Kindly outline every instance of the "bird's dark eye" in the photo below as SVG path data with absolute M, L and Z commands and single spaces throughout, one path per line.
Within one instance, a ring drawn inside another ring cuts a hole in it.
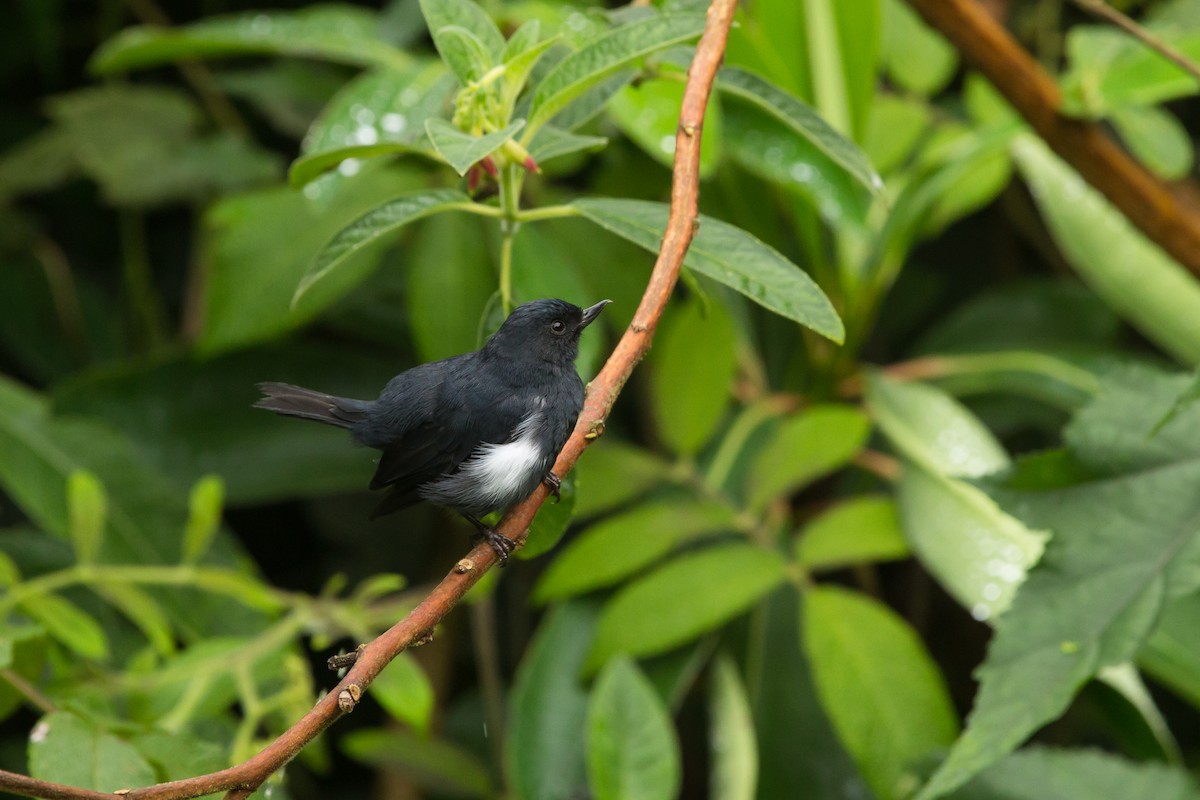
M 566 323 L 561 320 L 554 320 L 550 326 L 553 333 L 557 335 L 562 335 L 566 330 Z

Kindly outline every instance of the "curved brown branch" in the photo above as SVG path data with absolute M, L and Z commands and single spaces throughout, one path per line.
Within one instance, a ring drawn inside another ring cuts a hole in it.
M 1055 82 L 977 0 L 907 0 L 929 24 L 941 32 L 965 58 L 998 89 L 1054 151 L 1100 192 L 1146 235 L 1194 273 L 1200 274 L 1200 215 L 1189 212 L 1162 182 L 1124 152 L 1097 124 L 1068 117 L 1060 112 L 1061 95 Z
M 737 0 L 714 0 L 689 73 L 677 132 L 670 213 L 661 248 L 644 294 L 632 322 L 598 376 L 592 382 L 575 430 L 553 468 L 560 477 L 570 470 L 588 444 L 602 434 L 606 418 L 633 369 L 649 349 L 654 332 L 670 296 L 697 223 L 700 133 L 711 88 L 723 55 Z M 406 617 L 364 647 L 345 677 L 300 720 L 258 754 L 239 765 L 215 773 L 134 790 L 121 795 L 129 800 L 180 800 L 225 791 L 227 800 L 247 797 L 339 717 L 353 709 L 367 686 L 394 657 L 429 632 L 496 561 L 496 554 L 486 542 L 474 548 Z M 115 795 L 52 784 L 0 771 L 0 789 L 34 797 L 73 800 L 94 800 Z M 531 496 L 508 513 L 496 530 L 522 545 L 532 519 L 549 493 L 542 485 Z

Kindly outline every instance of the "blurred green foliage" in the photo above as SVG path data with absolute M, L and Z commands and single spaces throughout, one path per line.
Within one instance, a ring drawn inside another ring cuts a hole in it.
M 701 224 L 652 350 L 556 503 L 542 508 L 520 561 L 480 583 L 427 647 L 403 654 L 369 687 L 372 701 L 311 746 L 258 797 L 511 797 L 526 800 L 935 798 L 1031 800 L 1142 796 L 1200 799 L 1192 771 L 1200 761 L 1200 514 L 1195 503 L 1200 435 L 1200 294 L 1197 281 L 1090 189 L 902 0 L 755 0 L 740 9 L 703 131 Z M 617 8 L 551 0 L 401 0 L 364 4 L 105 2 L 74 15 L 61 3 L 19 2 L 3 28 L 0 215 L 0 767 L 106 792 L 199 774 L 245 759 L 300 717 L 334 680 L 323 659 L 371 638 L 404 614 L 463 551 L 466 530 L 424 507 L 369 524 L 371 456 L 342 435 L 251 411 L 255 381 L 278 379 L 366 398 L 402 368 L 476 348 L 516 304 L 538 297 L 615 301 L 581 347 L 580 374 L 592 377 L 637 305 L 665 224 L 678 106 L 705 3 L 673 0 Z M 1148 169 L 1194 193 L 1197 81 L 1136 41 L 1053 0 L 992 3 L 1062 83 L 1067 113 L 1104 122 Z M 1124 4 L 1158 37 L 1200 58 L 1200 2 L 1151 0 Z

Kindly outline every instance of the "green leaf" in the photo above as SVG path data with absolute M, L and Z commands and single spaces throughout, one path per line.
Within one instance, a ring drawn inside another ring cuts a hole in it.
M 503 58 L 504 73 L 503 80 L 503 100 L 505 109 L 513 109 L 531 74 L 543 55 L 561 39 L 556 35 L 537 43 L 537 39 L 540 34 L 540 22 L 534 18 L 526 23 L 514 33 L 506 46 Z
M 754 456 L 748 483 L 749 505 L 752 510 L 760 511 L 776 498 L 788 495 L 817 479 L 849 464 L 865 445 L 871 428 L 869 420 L 861 410 L 849 406 L 817 405 L 808 408 L 786 419 L 762 449 Z
M 669 168 L 673 167 L 677 128 L 685 84 L 675 80 L 650 80 L 626 87 L 612 97 L 606 107 L 608 115 L 627 136 L 645 152 L 660 163 Z M 709 178 L 718 166 L 721 144 L 724 139 L 720 105 L 709 105 L 705 117 L 701 147 L 699 173 L 702 178 Z
M 470 31 L 460 26 L 451 25 L 441 28 L 438 32 L 436 40 L 440 54 L 464 87 L 478 81 L 493 68 L 494 63 L 484 44 Z
M 735 67 L 728 67 L 719 71 L 716 88 L 750 102 L 772 115 L 803 137 L 840 166 L 861 185 L 877 195 L 883 188 L 883 182 L 861 150 L 849 140 L 835 130 L 811 108 L 768 81 L 754 74 Z
M 112 581 L 94 586 L 95 591 L 120 610 L 144 635 L 157 652 L 164 655 L 169 655 L 175 652 L 175 640 L 170 622 L 160 603 L 151 595 L 134 584 L 124 584 Z
M 587 602 L 572 601 L 555 607 L 544 617 L 531 644 L 526 650 L 512 687 L 510 698 L 511 717 L 506 742 L 505 762 L 514 796 L 523 800 L 568 800 L 585 790 L 585 748 L 582 733 L 586 723 L 588 695 L 578 676 L 595 629 L 596 607 Z
M 671 720 L 656 691 L 631 660 L 619 657 L 609 664 L 598 677 L 589 702 L 587 721 L 588 783 L 595 800 L 660 800 L 677 796 L 681 779 L 680 751 Z
M 710 796 L 714 800 L 754 800 L 758 774 L 758 751 L 752 711 L 744 684 L 733 661 L 726 655 L 721 655 L 714 661 L 709 678 L 709 744 L 711 753 Z
M 362 762 L 395 770 L 432 795 L 468 798 L 491 798 L 495 796 L 495 790 L 487 768 L 471 753 L 445 740 L 429 738 L 404 730 L 361 729 L 352 732 L 341 739 L 341 747 L 350 757 Z
M 1200 84 L 1195 77 L 1151 48 L 1112 28 L 1081 25 L 1070 30 L 1067 40 L 1071 69 L 1063 78 L 1064 111 L 1075 115 L 1099 117 L 1116 108 L 1153 105 L 1177 98 L 1196 94 Z M 1155 24 L 1150 26 L 1154 35 L 1193 61 L 1200 59 L 1200 33 L 1193 24 L 1168 24 L 1159 29 Z
M 434 690 L 425 672 L 410 653 L 400 653 L 372 682 L 368 690 L 389 715 L 411 727 L 418 733 L 425 736 L 429 735 L 432 712 L 435 702 Z
M 21 600 L 19 604 L 22 610 L 45 628 L 50 636 L 82 657 L 95 660 L 106 659 L 109 651 L 107 638 L 104 631 L 94 618 L 63 597 L 55 594 L 39 594 Z
M 868 158 L 882 174 L 887 174 L 902 167 L 933 125 L 929 107 L 922 102 L 887 94 L 881 94 L 876 98 L 863 143 L 863 148 Z
M 731 400 L 731 389 L 736 370 L 736 337 L 732 322 L 724 308 L 718 303 L 703 304 L 694 299 L 681 307 L 668 313 L 661 322 L 649 363 L 653 406 L 662 442 L 673 451 L 683 455 L 694 455 L 707 443 L 724 416 Z
M 938 94 L 955 75 L 958 65 L 958 52 L 941 35 L 929 28 L 903 0 L 885 0 L 882 4 L 883 20 L 882 61 L 892 82 L 907 91 L 929 96 Z
M 670 465 L 649 452 L 612 437 L 606 437 L 588 448 L 586 455 L 577 466 L 581 484 L 585 487 L 577 499 L 575 512 L 577 518 L 589 517 L 621 505 L 654 488 L 669 477 Z
M 522 559 L 530 559 L 545 553 L 554 548 L 564 535 L 573 517 L 576 494 L 576 475 L 571 473 L 561 480 L 560 491 L 560 500 L 550 499 L 542 505 L 530 526 L 529 532 L 525 545 L 515 554 Z
M 1146 438 L 1188 379 L 1186 375 L 1167 375 L 1145 367 L 1117 369 L 1104 379 L 1100 396 L 1074 418 L 1064 434 L 1074 464 L 1070 470 L 1050 470 L 1044 457 L 1026 460 L 1007 478 L 984 485 L 994 499 L 1028 526 L 1055 532 L 1038 567 L 1031 571 L 1011 607 L 998 621 L 986 661 L 979 670 L 980 688 L 966 731 L 920 796 L 939 797 L 1008 753 L 1035 730 L 1064 711 L 1080 686 L 1103 668 L 1129 661 L 1156 627 L 1168 601 L 1195 591 L 1200 582 L 1200 553 L 1194 488 L 1200 477 L 1200 413 L 1188 409 L 1168 425 L 1171 436 Z
M 76 470 L 67 477 L 68 530 L 79 564 L 95 563 L 102 544 L 107 520 L 107 498 L 102 484 L 95 475 L 85 470 Z
M 471 0 L 420 0 L 421 10 L 438 51 L 463 85 L 481 76 L 474 59 L 468 58 L 462 47 L 464 37 L 457 35 L 453 29 L 466 34 L 477 42 L 480 52 L 486 59 L 486 69 L 500 62 L 505 46 L 504 38 L 495 24 L 482 8 Z
M 1192 275 L 1140 232 L 1079 176 L 1038 141 L 1023 137 L 1014 146 L 1015 158 L 1058 245 L 1082 278 L 1111 308 L 1158 345 L 1188 364 L 1200 364 L 1200 287 Z
M 686 266 L 740 292 L 755 302 L 779 314 L 802 324 L 835 342 L 841 343 L 845 329 L 827 297 L 805 272 L 771 248 L 744 231 L 721 221 L 701 215 L 699 227 L 684 262 Z M 666 226 L 668 207 L 664 204 L 644 201 L 594 198 L 583 198 L 571 203 L 587 218 L 610 231 L 652 252 L 657 252 Z
M 182 557 L 184 563 L 198 563 L 208 550 L 220 528 L 224 499 L 225 485 L 219 476 L 209 475 L 202 478 L 193 486 L 189 496 L 189 515 L 184 531 Z
M 580 135 L 569 132 L 552 125 L 544 125 L 527 148 L 530 154 L 540 166 L 552 159 L 579 152 L 591 152 L 602 149 L 608 142 L 607 138 L 600 136 Z
M 19 567 L 12 558 L 2 551 L 0 551 L 0 587 L 6 588 L 21 582 L 21 575 Z
M 1200 370 L 1194 374 L 1192 381 L 1179 393 L 1171 407 L 1156 424 L 1150 435 L 1155 436 L 1181 413 L 1193 405 L 1200 397 Z
M 1165 179 L 1174 180 L 1182 179 L 1190 173 L 1195 163 L 1194 150 L 1190 134 L 1180 121 L 1168 111 L 1150 106 L 1146 107 L 1124 107 L 1113 110 L 1112 121 L 1120 136 L 1136 157 L 1140 160 L 1153 172 Z
M 1192 594 L 1177 599 L 1167 606 L 1157 628 L 1138 654 L 1137 659 L 1138 665 L 1157 682 L 1166 686 L 1196 707 L 1200 707 L 1200 594 Z
M 682 556 L 623 587 L 605 606 L 586 665 L 588 670 L 595 670 L 617 654 L 641 656 L 665 652 L 723 624 L 742 613 L 786 578 L 786 564 L 778 554 L 747 544 L 729 544 L 710 547 Z
M 471 201 L 468 196 L 456 190 L 446 189 L 431 189 L 409 193 L 388 201 L 359 217 L 342 229 L 318 251 L 296 289 L 292 304 L 299 301 L 311 287 L 347 263 L 352 256 L 412 222 Z
M 824 511 L 804 526 L 796 542 L 796 559 L 812 570 L 840 569 L 851 565 L 898 560 L 909 556 L 908 546 L 901 532 L 895 501 L 885 496 L 861 496 L 840 502 Z
M 318 5 L 293 12 L 258 12 L 211 18 L 189 25 L 174 27 L 142 26 L 126 29 L 102 46 L 92 58 L 89 67 L 93 72 L 103 75 L 184 60 L 256 55 L 278 55 L 314 58 L 355 65 L 379 65 L 404 67 L 410 57 L 380 39 L 376 14 L 364 8 L 341 5 Z
M 453 88 L 454 81 L 440 62 L 419 62 L 405 69 L 383 69 L 363 74 L 346 84 L 328 104 L 310 127 L 301 145 L 301 157 L 294 162 L 289 172 L 289 181 L 293 187 L 300 188 L 348 158 L 365 159 L 379 155 L 414 153 L 433 158 L 433 153 L 425 137 L 425 121 L 442 112 Z
M 689 500 L 685 502 L 675 501 L 646 502 L 589 527 L 576 537 L 556 556 L 540 579 L 534 593 L 535 601 L 543 603 L 583 593 L 614 584 L 656 561 L 680 544 L 705 536 L 734 529 L 737 523 L 734 513 L 725 506 L 705 501 Z
M 647 17 L 612 30 L 593 40 L 558 63 L 534 89 L 528 127 L 521 143 L 527 144 L 542 126 L 588 90 L 638 58 L 698 36 L 704 30 L 704 18 L 700 16 L 661 14 Z
M 502 129 L 479 137 L 473 136 L 460 130 L 445 120 L 435 118 L 425 121 L 426 131 L 433 145 L 442 156 L 462 177 L 471 166 L 500 147 L 525 125 L 524 120 L 517 120 Z
M 1036 746 L 1014 754 L 985 771 L 954 797 L 963 800 L 1092 800 L 1096 798 L 1156 798 L 1160 800 L 1194 800 L 1200 797 L 1200 787 L 1193 777 L 1179 767 L 1160 763 L 1128 761 L 1096 750 L 1067 750 Z
M 804 646 L 813 667 L 818 692 L 842 742 L 849 749 L 876 795 L 884 800 L 904 797 L 916 782 L 915 761 L 954 740 L 958 721 L 942 676 L 914 631 L 889 608 L 857 592 L 826 586 L 804 594 Z
M 1009 466 L 1008 455 L 987 429 L 970 411 L 944 392 L 931 386 L 915 382 L 901 382 L 875 372 L 868 379 L 866 397 L 871 414 L 893 445 L 902 455 L 933 473 L 957 477 L 978 477 Z
M 89 721 L 68 712 L 55 712 L 41 719 L 30 734 L 28 753 L 30 775 L 34 778 L 102 792 L 113 792 L 150 786 L 158 782 L 155 772 L 135 748 L 125 741 L 102 730 Z
M 227 766 L 228 760 L 224 747 L 195 735 L 184 733 L 170 734 L 160 730 L 150 730 L 137 733 L 129 741 L 159 772 L 158 780 L 180 780 L 217 771 Z

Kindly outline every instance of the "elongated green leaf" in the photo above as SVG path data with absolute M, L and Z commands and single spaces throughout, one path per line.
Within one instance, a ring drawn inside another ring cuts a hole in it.
M 746 544 L 730 544 L 710 547 L 681 557 L 624 587 L 605 606 L 586 665 L 592 671 L 615 655 L 623 653 L 638 656 L 662 653 L 722 624 L 743 612 L 786 577 L 784 560 L 775 553 Z
M 901 530 L 895 502 L 886 496 L 863 496 L 844 501 L 823 512 L 804 526 L 797 541 L 795 550 L 797 559 L 811 569 L 837 569 L 852 565 L 901 559 L 910 555 Z
M 1112 121 L 1122 139 L 1138 159 L 1160 177 L 1170 180 L 1181 179 L 1191 172 L 1195 162 L 1194 149 L 1190 133 L 1178 119 L 1169 112 L 1155 107 L 1114 109 Z
M 460 175 L 464 175 L 472 165 L 498 148 L 524 126 L 524 120 L 517 120 L 500 130 L 478 137 L 472 136 L 456 128 L 445 120 L 434 118 L 426 121 L 426 131 L 433 145 L 443 157 Z
M 4 552 L 0 550 L 0 587 L 9 587 L 21 581 L 21 573 L 19 568 L 14 560 Z M 4 659 L 0 659 L 1 664 Z
M 562 538 L 572 520 L 575 506 L 577 476 L 572 472 L 561 480 L 560 497 L 548 501 L 542 505 L 531 525 L 525 544 L 516 554 L 518 558 L 527 559 L 534 558 L 552 549 Z
M 1103 668 L 1127 662 L 1156 627 L 1168 602 L 1196 590 L 1200 582 L 1200 516 L 1196 513 L 1195 486 L 1200 477 L 1200 413 L 1194 407 L 1179 414 L 1154 440 L 1146 437 L 1190 379 L 1185 375 L 1168 375 L 1145 367 L 1116 370 L 1104 379 L 1099 397 L 1074 418 L 1065 435 L 1071 461 L 1035 457 L 1024 461 L 1005 479 L 984 484 L 991 497 L 1029 526 L 1054 531 L 1040 565 L 1032 570 L 1010 608 L 998 621 L 987 659 L 978 672 L 980 687 L 967 729 L 920 796 L 928 799 L 946 793 L 1013 750 L 1036 729 L 1065 710 L 1079 687 Z
M 953 78 L 958 66 L 958 52 L 939 34 L 929 28 L 903 0 L 883 0 L 883 26 L 882 60 L 892 81 L 901 88 L 924 95 L 936 95 Z
M 805 272 L 771 248 L 739 228 L 703 215 L 685 261 L 686 266 L 738 291 L 757 303 L 783 316 L 801 323 L 835 342 L 842 342 L 845 329 L 827 297 Z M 631 200 L 588 198 L 574 201 L 573 206 L 589 219 L 616 234 L 652 252 L 657 252 L 666 226 L 668 208 L 665 204 Z
M 486 60 L 485 70 L 500 62 L 505 46 L 504 38 L 495 24 L 482 8 L 471 0 L 420 0 L 421 10 L 439 53 L 463 85 L 483 75 L 477 58 L 473 56 L 463 47 L 463 43 L 468 37 L 477 43 L 479 57 Z
M 649 364 L 651 379 L 653 405 L 662 441 L 674 452 L 692 456 L 707 443 L 728 408 L 731 398 L 731 387 L 736 369 L 735 332 L 728 314 L 719 303 L 710 303 L 706 313 L 700 302 L 693 301 L 663 318 Z
M 670 169 L 674 162 L 675 143 L 684 88 L 682 82 L 671 80 L 653 80 L 625 87 L 610 100 L 606 107 L 608 115 L 629 138 L 650 156 Z M 720 105 L 711 104 L 706 111 L 701 147 L 699 172 L 702 178 L 710 177 L 718 165 L 724 137 Z
M 158 600 L 136 585 L 113 582 L 106 582 L 95 587 L 96 591 L 137 626 L 158 653 L 168 655 L 175 651 L 175 642 L 170 621 Z
M 804 645 L 813 667 L 818 693 L 843 743 L 851 753 L 877 796 L 885 800 L 902 798 L 914 780 L 914 761 L 952 742 L 957 732 L 957 718 L 942 676 L 914 631 L 889 608 L 859 593 L 828 586 L 804 594 Z
M 648 452 L 610 436 L 589 447 L 587 459 L 582 459 L 578 467 L 584 489 L 577 500 L 576 516 L 583 518 L 614 508 L 654 488 L 669 478 L 671 465 Z
M 352 758 L 370 764 L 397 770 L 431 795 L 465 798 L 490 798 L 496 795 L 487 769 L 472 753 L 444 739 L 428 738 L 405 730 L 376 728 L 355 730 L 341 740 L 342 747 Z
M 544 125 L 527 148 L 530 154 L 539 165 L 543 165 L 549 160 L 573 153 L 595 151 L 603 148 L 608 142 L 606 137 L 574 134 L 551 125 Z
M 313 285 L 341 266 L 353 255 L 375 242 L 414 221 L 457 205 L 470 202 L 470 198 L 458 191 L 447 189 L 433 189 L 406 194 L 385 203 L 360 217 L 338 233 L 319 250 L 296 290 L 293 302 L 297 301 Z
M 428 735 L 435 701 L 433 688 L 425 672 L 410 653 L 401 653 L 378 675 L 369 688 L 369 692 L 392 717 L 411 726 L 416 732 Z
M 754 457 L 748 488 L 750 508 L 761 511 L 771 500 L 795 491 L 816 479 L 848 464 L 863 447 L 870 432 L 870 422 L 861 410 L 847 406 L 824 405 L 808 408 L 784 421 L 763 449 Z
M 685 502 L 673 501 L 649 502 L 638 505 L 629 511 L 612 516 L 590 527 L 571 541 L 555 558 L 539 581 L 534 594 L 535 601 L 545 602 L 582 593 L 613 584 L 651 564 L 681 543 L 710 534 L 731 530 L 737 523 L 734 512 L 725 506 L 709 502 L 689 500 Z
M 441 62 L 420 62 L 403 69 L 382 69 L 367 73 L 349 82 L 329 103 L 309 128 L 301 147 L 301 157 L 294 162 L 289 172 L 291 186 L 301 187 L 348 158 L 365 159 L 379 155 L 413 153 L 433 157 L 433 152 L 425 138 L 425 121 L 442 112 L 455 83 Z
M 93 473 L 78 469 L 67 478 L 67 500 L 69 520 L 68 529 L 78 562 L 85 564 L 95 562 L 100 550 L 107 522 L 107 498 L 103 486 Z
M 712 762 L 709 797 L 713 800 L 754 800 L 758 774 L 758 751 L 752 711 L 744 684 L 732 660 L 725 654 L 715 660 L 710 676 L 709 705 L 709 743 Z
M 194 485 L 189 496 L 189 513 L 183 540 L 183 561 L 187 563 L 196 563 L 201 560 L 209 548 L 220 527 L 224 497 L 224 483 L 219 477 L 210 475 L 203 478 Z
M 170 28 L 143 26 L 126 29 L 100 48 L 88 65 L 95 73 L 108 74 L 153 66 L 174 61 L 252 55 L 281 55 L 307 57 L 357 65 L 405 66 L 410 57 L 379 39 L 376 15 L 367 9 L 343 5 L 319 5 L 293 12 L 256 12 L 208 19 L 189 25 Z
M 517 800 L 569 800 L 586 790 L 584 729 L 586 724 L 588 695 L 578 676 L 594 631 L 597 610 L 594 604 L 572 601 L 555 607 L 545 616 L 531 645 L 525 652 L 510 695 L 511 719 L 506 744 L 505 758 L 512 789 Z
M 658 800 L 675 797 L 679 789 L 681 774 L 679 747 L 670 718 L 653 686 L 629 659 L 622 657 L 609 664 L 598 678 L 589 702 L 587 724 L 588 782 L 595 800 Z
M 1183 411 L 1196 403 L 1200 398 L 1200 370 L 1193 377 L 1192 381 L 1181 391 L 1168 411 L 1156 424 L 1150 435 L 1154 436 Z
M 35 778 L 103 792 L 115 792 L 122 789 L 134 789 L 155 784 L 158 780 L 154 771 L 136 749 L 127 742 L 100 729 L 93 723 L 68 712 L 56 712 L 41 719 L 29 736 L 29 774 Z
M 719 72 L 716 86 L 719 90 L 749 101 L 786 124 L 794 131 L 805 138 L 841 166 L 863 186 L 874 193 L 882 192 L 883 182 L 861 150 L 838 132 L 808 106 L 759 76 L 738 68 L 726 67 Z
M 1071 70 L 1064 77 L 1064 111 L 1075 115 L 1101 117 L 1118 108 L 1150 106 L 1177 98 L 1195 94 L 1200 88 L 1200 82 L 1181 67 L 1131 36 L 1112 27 L 1076 26 L 1068 33 L 1067 44 Z M 1181 20 L 1159 26 L 1151 24 L 1152 34 L 1193 61 L 1200 58 L 1200 33 L 1193 24 L 1181 24 Z M 1194 8 L 1183 11 L 1194 15 Z
M 1189 364 L 1200 364 L 1200 286 L 1189 272 L 1132 226 L 1130 222 L 1039 141 L 1025 137 L 1014 144 L 1014 153 L 1019 167 L 1062 252 L 1085 281 L 1117 313 L 1174 356 Z
M 1194 594 L 1176 599 L 1167 608 L 1157 629 L 1137 655 L 1138 666 L 1157 682 L 1164 685 L 1196 707 L 1200 707 L 1200 594 Z
M 631 62 L 650 53 L 694 38 L 704 30 L 704 18 L 700 16 L 663 14 L 651 16 L 615 29 L 584 45 L 581 49 L 562 60 L 536 87 L 533 96 L 528 128 L 522 142 L 526 145 L 542 126 L 589 89 Z
M 50 636 L 79 655 L 91 659 L 105 659 L 108 654 L 108 642 L 104 631 L 94 618 L 69 601 L 56 594 L 39 594 L 20 602 L 21 609 L 45 628 Z
M 1159 763 L 1130 761 L 1096 750 L 1071 750 L 1034 746 L 1012 755 L 985 771 L 954 797 L 964 800 L 1092 800 L 1099 798 L 1155 798 L 1159 800 L 1197 800 L 1200 796 L 1200 787 L 1193 776 L 1177 766 Z

